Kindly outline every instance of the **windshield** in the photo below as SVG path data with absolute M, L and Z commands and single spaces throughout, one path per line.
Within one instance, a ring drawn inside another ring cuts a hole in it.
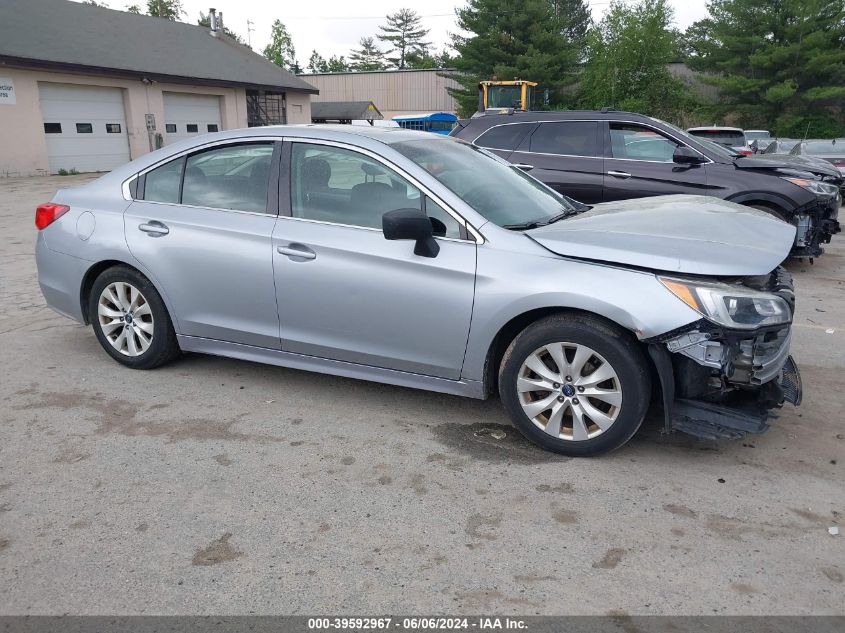
M 488 108 L 521 108 L 521 86 L 514 86 L 490 86 L 488 89 Z
M 740 131 L 709 129 L 706 130 L 691 130 L 688 132 L 694 136 L 730 146 L 744 146 L 746 142 L 744 133 Z
M 583 207 L 574 202 L 487 151 L 460 140 L 449 138 L 434 138 L 395 143 L 392 147 L 425 170 L 481 215 L 499 226 L 517 225 L 544 221 L 564 213 L 575 212 Z
M 682 129 L 670 123 L 653 117 L 652 120 L 668 128 L 684 141 L 702 145 L 708 150 L 723 158 L 733 159 L 742 156 L 734 151 L 723 145 L 709 141 L 700 137 L 695 137 Z

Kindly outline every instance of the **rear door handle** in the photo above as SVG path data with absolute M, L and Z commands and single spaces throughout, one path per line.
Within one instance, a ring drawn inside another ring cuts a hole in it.
M 533 165 L 521 163 L 518 163 L 513 166 L 524 171 L 530 171 L 535 168 L 534 167 Z
M 160 237 L 168 234 L 169 230 L 167 226 L 161 222 L 154 220 L 138 225 L 138 229 L 146 233 L 152 237 Z
M 278 246 L 276 251 L 280 254 L 295 260 L 312 260 L 316 258 L 316 253 L 305 245 L 297 243 L 292 243 L 286 246 Z
M 611 170 L 607 172 L 607 175 L 619 178 L 626 179 L 631 177 L 630 173 L 619 171 Z

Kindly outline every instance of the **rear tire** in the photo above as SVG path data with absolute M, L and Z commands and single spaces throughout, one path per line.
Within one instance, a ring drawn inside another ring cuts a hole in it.
M 543 319 L 529 326 L 514 339 L 505 353 L 499 369 L 499 390 L 502 401 L 514 425 L 530 440 L 547 450 L 570 456 L 589 456 L 611 451 L 625 444 L 640 427 L 650 403 L 651 381 L 648 363 L 637 343 L 625 331 L 594 316 L 560 314 Z
M 103 349 L 114 359 L 125 366 L 135 369 L 153 369 L 175 358 L 180 352 L 172 322 L 162 299 L 150 281 L 139 272 L 126 266 L 115 266 L 102 272 L 93 283 L 88 300 L 88 315 L 95 334 Z

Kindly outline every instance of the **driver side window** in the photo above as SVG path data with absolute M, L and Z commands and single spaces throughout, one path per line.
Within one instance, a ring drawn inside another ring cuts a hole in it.
M 610 129 L 611 145 L 613 158 L 662 162 L 672 162 L 674 151 L 679 146 L 676 142 L 649 128 L 632 124 L 616 123 L 610 122 Z
M 420 191 L 392 170 L 362 154 L 338 147 L 301 143 L 294 143 L 292 149 L 291 181 L 292 213 L 294 217 L 355 226 L 381 229 L 383 213 L 397 209 L 408 208 L 423 210 L 423 197 Z

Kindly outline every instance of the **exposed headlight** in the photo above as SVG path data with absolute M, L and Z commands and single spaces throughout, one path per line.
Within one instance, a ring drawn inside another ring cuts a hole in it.
M 816 180 L 812 180 L 803 178 L 788 177 L 784 177 L 784 179 L 792 183 L 808 190 L 820 196 L 830 197 L 835 196 L 838 192 L 838 187 L 833 185 Z
M 658 277 L 661 283 L 679 299 L 710 321 L 729 328 L 740 329 L 754 329 L 758 327 L 785 324 L 791 322 L 791 311 L 787 302 L 782 298 L 773 294 L 725 284 L 714 284 L 664 277 Z

